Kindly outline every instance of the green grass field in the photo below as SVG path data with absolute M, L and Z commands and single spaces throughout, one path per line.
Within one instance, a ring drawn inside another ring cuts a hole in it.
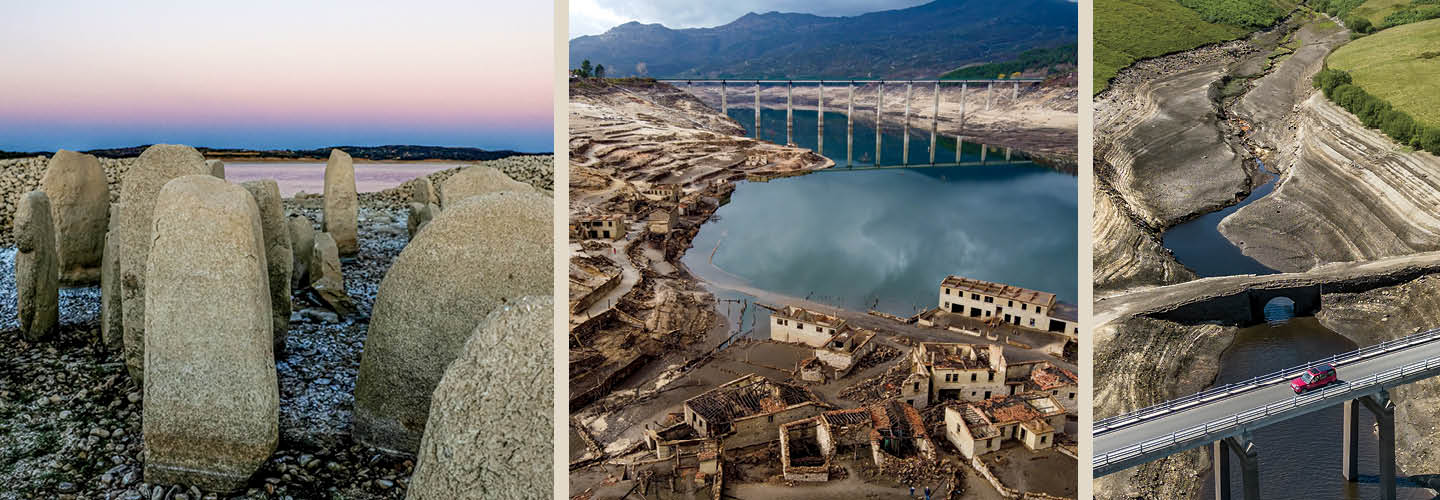
M 1336 50 L 1327 59 L 1328 67 L 1348 72 L 1355 84 L 1367 92 L 1388 102 L 1396 109 L 1408 113 L 1418 122 L 1431 127 L 1440 127 L 1440 18 L 1391 28 L 1353 41 Z
M 1276 21 L 1298 5 L 1299 0 L 1184 0 L 1192 9 L 1174 0 L 1096 0 L 1094 4 L 1095 41 L 1094 58 L 1094 91 L 1098 93 L 1106 88 L 1110 79 L 1122 69 L 1141 59 L 1163 55 L 1236 38 Z
M 1351 11 L 1350 15 L 1365 17 L 1375 26 L 1380 26 L 1386 16 L 1410 4 L 1410 0 L 1368 0 L 1365 3 Z

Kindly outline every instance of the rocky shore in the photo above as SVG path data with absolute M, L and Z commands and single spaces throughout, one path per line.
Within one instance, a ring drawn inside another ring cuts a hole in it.
M 62 289 L 60 330 L 51 338 L 35 344 L 24 340 L 14 320 L 13 247 L 0 250 L 0 360 L 0 463 L 1 498 L 105 498 L 137 500 L 224 498 L 214 492 L 144 482 L 142 434 L 143 389 L 128 375 L 122 354 L 105 349 L 100 340 L 100 287 Z M 356 378 L 371 311 L 382 278 L 408 241 L 406 224 L 409 184 L 359 196 L 359 254 L 342 264 L 346 290 L 360 313 L 341 321 L 301 290 L 292 295 L 295 308 L 284 350 L 275 360 L 279 386 L 279 446 L 236 498 L 320 498 L 397 499 L 405 497 L 416 462 L 413 456 L 388 454 L 354 443 L 351 426 Z M 0 161 L 0 193 L 11 208 L 17 193 L 36 188 L 46 162 L 30 158 Z M 483 162 L 539 189 L 553 190 L 553 166 L 548 157 L 520 157 Z M 316 195 L 284 200 L 285 210 L 318 221 L 323 201 Z M 119 193 L 117 178 L 134 160 L 102 160 L 114 199 Z M 7 219 L 0 247 L 14 246 Z M 429 175 L 437 186 L 458 168 Z M 0 211 L 0 219 L 14 212 Z

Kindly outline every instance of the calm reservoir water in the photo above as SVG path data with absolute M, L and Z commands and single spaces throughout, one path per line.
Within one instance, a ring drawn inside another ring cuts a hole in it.
M 1063 301 L 1074 302 L 1077 297 L 1077 178 L 1029 163 L 1020 166 L 944 167 L 847 171 L 842 167 L 803 176 L 741 184 L 715 220 L 704 225 L 683 260 L 688 268 L 712 282 L 741 282 L 746 286 L 856 310 L 876 309 L 906 316 L 938 304 L 938 284 L 949 273 L 1053 292 Z M 845 122 L 843 114 L 827 113 L 826 155 L 844 164 Z M 815 111 L 796 111 L 796 143 L 802 147 L 815 148 Z M 784 110 L 764 112 L 763 138 L 784 142 Z M 867 152 L 866 164 L 873 160 L 874 129 L 856 124 L 855 146 Z M 885 130 L 885 160 L 899 162 L 901 140 L 899 131 Z M 912 137 L 912 162 L 927 157 L 928 130 L 923 137 Z M 732 110 L 730 115 L 746 126 L 753 125 L 753 110 Z M 954 160 L 953 140 L 938 152 L 939 159 Z M 966 161 L 977 158 L 979 147 L 966 144 Z M 722 293 L 719 298 L 753 298 L 742 294 Z
M 282 196 L 290 197 L 301 191 L 313 194 L 323 194 L 325 162 L 225 162 L 226 179 L 235 182 L 264 179 L 274 179 L 278 182 Z M 357 192 L 375 192 L 394 187 L 414 178 L 434 172 L 460 166 L 458 163 L 422 162 L 406 163 L 354 163 Z
M 1303 423 L 1278 424 L 1256 430 L 1253 437 L 1259 451 L 1261 497 L 1267 499 L 1366 499 L 1379 498 L 1377 445 L 1373 416 L 1366 410 L 1360 410 L 1360 481 L 1350 483 L 1341 478 L 1342 408 L 1338 406 L 1305 415 Z M 1358 348 L 1352 341 L 1321 325 L 1314 317 L 1302 317 L 1274 325 L 1262 324 L 1241 330 L 1223 356 L 1216 386 L 1239 381 Z M 1232 458 L 1231 469 L 1233 499 L 1242 497 L 1241 471 L 1238 462 Z M 1399 499 L 1427 499 L 1435 496 L 1424 489 L 1404 487 L 1402 480 Z M 1213 472 L 1204 473 L 1201 499 L 1215 498 Z M 1338 372 L 1342 381 L 1345 377 L 1343 368 Z

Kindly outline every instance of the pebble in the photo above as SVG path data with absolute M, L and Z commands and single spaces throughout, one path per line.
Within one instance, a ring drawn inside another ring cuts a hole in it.
M 92 428 L 89 434 L 98 437 L 102 438 L 106 438 L 110 437 L 110 432 L 106 430 L 96 427 L 98 428 Z
M 136 403 L 140 401 L 141 397 L 140 392 L 132 392 L 127 395 L 127 400 L 131 403 Z
M 57 491 L 64 493 L 75 493 L 78 488 L 74 483 L 68 482 L 60 482 L 57 487 Z
M 394 486 L 394 482 L 386 479 L 376 479 L 375 482 L 376 486 L 382 489 L 389 489 Z

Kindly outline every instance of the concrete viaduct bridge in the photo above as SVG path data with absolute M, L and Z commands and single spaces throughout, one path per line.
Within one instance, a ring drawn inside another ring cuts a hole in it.
M 1342 476 L 1351 482 L 1358 479 L 1359 410 L 1362 406 L 1374 414 L 1379 430 L 1379 477 L 1384 499 L 1396 499 L 1395 436 L 1394 405 L 1389 396 L 1390 389 L 1440 374 L 1440 328 L 1398 339 L 1220 387 L 1122 415 L 1095 422 L 1093 430 L 1093 475 L 1099 477 L 1187 450 L 1211 445 L 1217 499 L 1230 499 L 1230 461 L 1232 457 L 1241 465 L 1244 499 L 1259 499 L 1258 449 L 1250 439 L 1255 430 L 1340 404 L 1345 408 L 1342 429 Z M 1329 363 L 1336 366 L 1340 381 L 1325 388 L 1296 396 L 1287 383 L 1314 364 Z
M 886 85 L 904 85 L 904 99 L 902 161 L 899 165 L 870 167 L 863 168 L 906 168 L 910 166 L 910 144 L 912 94 L 915 85 L 934 85 L 930 128 L 929 159 L 925 166 L 970 166 L 1021 163 L 1011 161 L 1011 151 L 1006 147 L 1004 162 L 986 162 L 985 155 L 988 147 L 981 147 L 981 160 L 977 162 L 963 162 L 961 157 L 966 109 L 965 96 L 971 86 L 984 87 L 986 111 L 991 108 L 996 85 L 1011 84 L 1010 102 L 1017 101 L 1021 85 L 1036 85 L 1044 80 L 1036 78 L 1015 78 L 988 80 L 873 80 L 856 79 L 816 80 L 719 79 L 658 79 L 658 81 L 674 84 L 684 83 L 688 86 L 718 84 L 720 88 L 721 112 L 728 116 L 730 86 L 749 88 L 754 100 L 754 135 L 759 140 L 761 131 L 761 92 L 763 87 L 784 85 L 786 89 L 786 143 L 793 143 L 794 133 L 793 89 L 795 85 L 814 85 L 817 90 L 817 115 L 823 118 L 825 111 L 825 95 L 827 88 L 844 88 L 846 92 L 846 166 L 853 166 L 854 148 L 855 86 L 875 85 L 877 98 L 874 114 L 877 131 L 875 141 L 875 157 L 878 161 L 882 151 L 881 136 L 877 129 L 883 120 Z M 954 162 L 937 162 L 938 131 L 942 86 L 960 86 L 960 131 L 954 137 L 956 142 Z M 824 155 L 824 119 L 817 119 L 818 154 Z

